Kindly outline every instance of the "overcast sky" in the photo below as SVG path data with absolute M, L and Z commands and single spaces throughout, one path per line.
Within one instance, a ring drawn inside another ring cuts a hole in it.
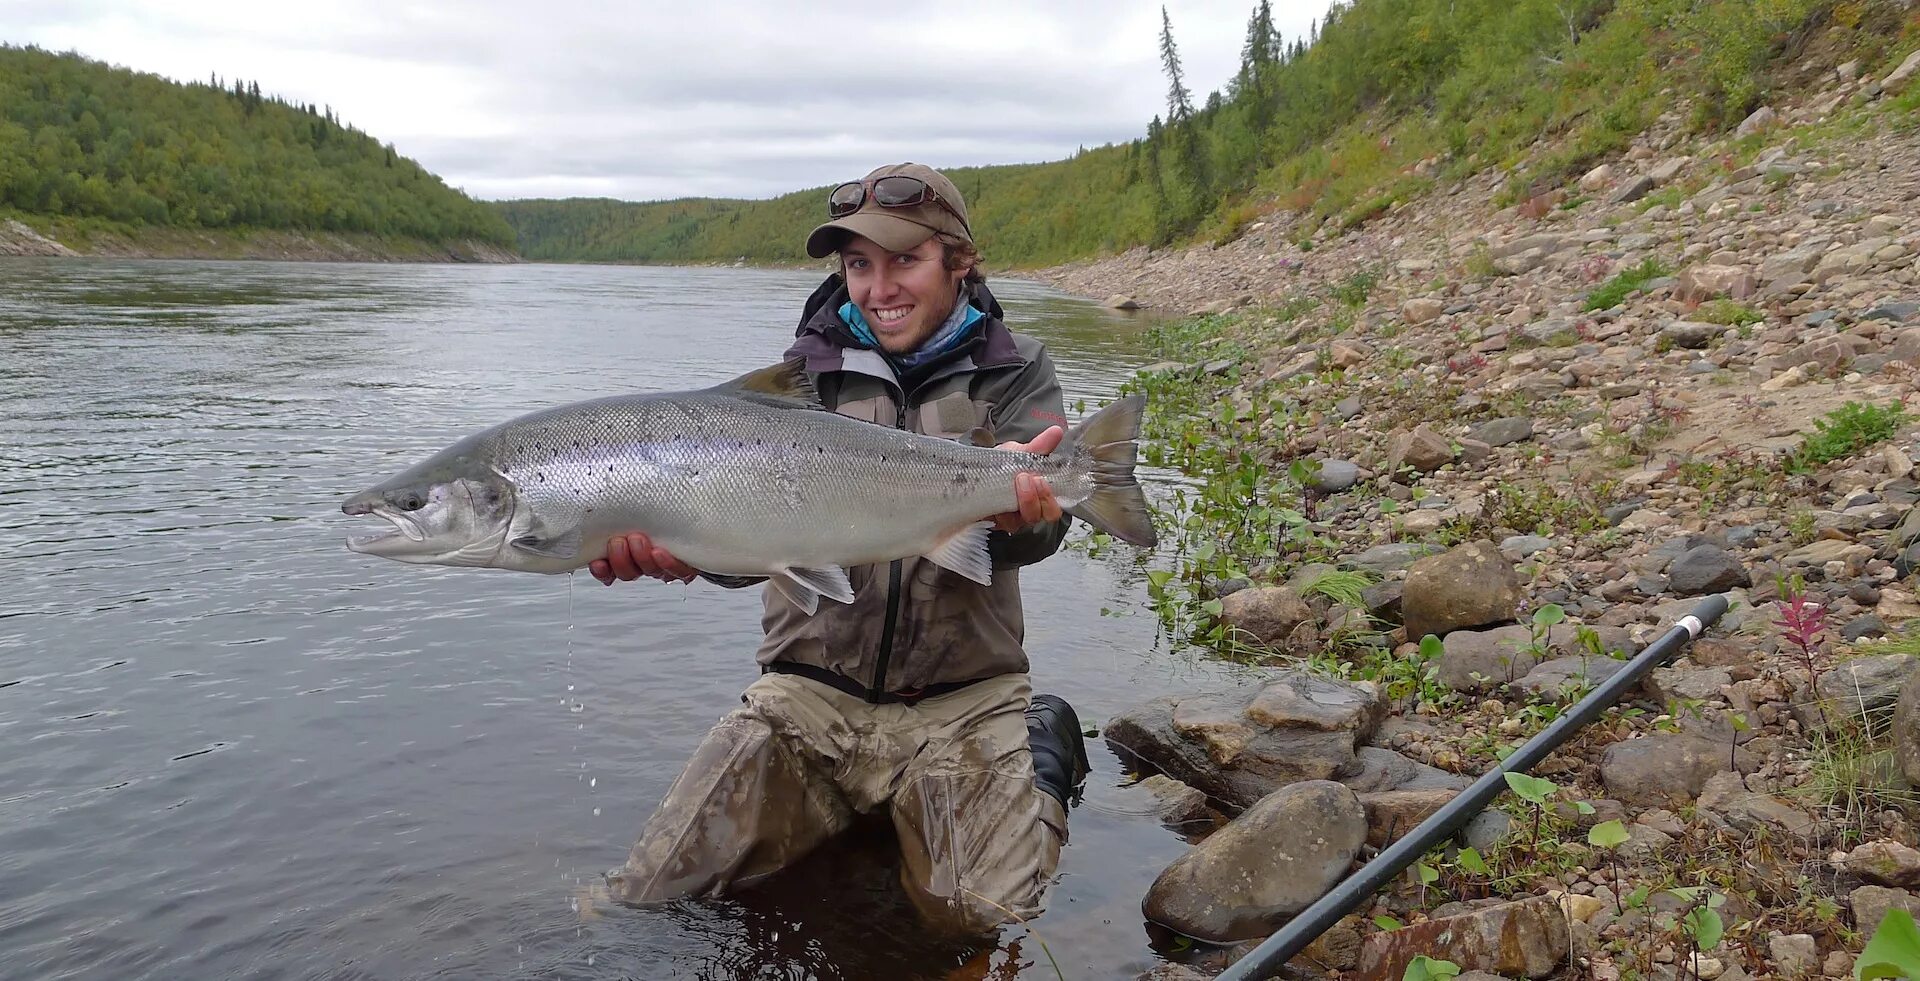
M 177 79 L 244 78 L 292 101 L 332 105 L 339 118 L 377 137 L 476 197 L 605 196 L 636 200 L 689 196 L 763 197 L 858 176 L 877 164 L 907 159 L 943 166 L 1048 161 L 1094 145 L 1138 137 L 1165 105 L 1166 84 L 1158 62 L 1159 3 L 1100 0 L 1006 0 L 820 4 L 752 0 L 598 3 L 587 0 L 349 0 L 280 4 L 246 0 L 0 0 L 0 41 L 68 51 Z M 1167 7 L 1196 104 L 1234 74 L 1253 0 L 1169 0 Z M 1304 33 L 1329 0 L 1272 0 L 1276 24 L 1289 40 Z

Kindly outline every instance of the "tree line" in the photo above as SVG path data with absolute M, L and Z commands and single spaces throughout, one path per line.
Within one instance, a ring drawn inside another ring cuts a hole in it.
M 257 81 L 220 80 L 182 84 L 81 57 L 0 44 L 0 207 L 27 213 L 98 219 L 127 224 L 217 229 L 239 227 L 368 233 L 430 240 L 473 239 L 511 246 L 514 234 L 497 213 L 444 184 L 438 177 L 356 128 L 341 123 L 330 107 L 296 104 L 262 94 Z
M 1337 3 L 1301 36 L 1284 37 L 1274 23 L 1269 0 L 1259 0 L 1250 12 L 1238 70 L 1222 87 L 1196 100 L 1180 63 L 1175 24 L 1163 9 L 1157 46 L 1168 85 L 1167 107 L 1135 141 L 1090 148 L 1053 163 L 946 170 L 965 192 L 988 262 L 1019 267 L 1055 263 L 1134 247 L 1233 237 L 1263 210 L 1277 206 L 1307 214 L 1308 225 L 1361 223 L 1441 180 L 1495 167 L 1509 175 L 1513 196 L 1564 182 L 1594 161 L 1621 149 L 1660 113 L 1687 99 L 1697 130 L 1726 130 L 1766 99 L 1798 51 L 1821 29 L 1854 25 L 1845 42 L 1870 63 L 1899 42 L 1900 22 L 1868 24 L 1883 6 L 1836 0 L 1359 0 Z M 823 215 L 826 186 L 763 201 L 517 201 L 496 206 L 516 230 L 523 253 L 540 258 L 657 262 L 748 259 L 800 262 L 805 231 Z

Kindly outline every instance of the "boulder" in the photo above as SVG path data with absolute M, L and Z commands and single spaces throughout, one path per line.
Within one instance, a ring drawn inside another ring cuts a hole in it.
M 1661 338 L 1669 342 L 1675 347 L 1692 350 L 1703 349 L 1709 346 L 1712 340 L 1727 329 L 1723 326 L 1715 324 L 1680 320 L 1670 322 L 1663 327 L 1660 333 Z
M 1901 653 L 1853 657 L 1840 662 L 1832 669 L 1820 674 L 1817 684 L 1819 695 L 1829 705 L 1829 711 L 1851 718 L 1884 712 L 1896 707 L 1904 685 L 1914 673 L 1915 656 Z
M 1126 788 L 1120 793 L 1118 808 L 1128 813 L 1154 817 L 1161 823 L 1170 827 L 1205 824 L 1213 820 L 1206 795 L 1201 791 L 1161 774 L 1153 774 Z
M 1656 806 L 1687 803 L 1697 798 L 1712 775 L 1728 769 L 1729 747 L 1691 734 L 1659 733 L 1642 737 L 1624 740 L 1606 748 L 1599 771 L 1609 796 L 1630 805 Z M 1743 749 L 1734 750 L 1733 761 L 1737 770 L 1748 773 L 1755 767 L 1754 758 Z
M 1509 977 L 1543 978 L 1553 974 L 1568 955 L 1569 923 L 1554 897 L 1538 896 L 1450 917 L 1444 917 L 1369 936 L 1362 950 L 1359 972 L 1364 978 L 1399 979 L 1410 962 L 1419 955 L 1451 961 L 1466 971 L 1486 971 Z
M 1920 851 L 1893 840 L 1877 840 L 1860 845 L 1844 857 L 1843 864 L 1848 872 L 1871 884 L 1900 888 L 1910 888 L 1920 884 Z
M 1471 426 L 1468 430 L 1468 437 L 1480 441 L 1492 447 L 1500 447 L 1531 439 L 1534 433 L 1534 421 L 1529 417 L 1517 416 L 1499 418 Z
M 1879 83 L 1883 91 L 1889 93 L 1897 93 L 1913 78 L 1920 73 L 1920 49 L 1910 54 L 1891 72 Z
M 1231 691 L 1160 697 L 1117 716 L 1103 732 L 1114 746 L 1233 808 L 1246 807 L 1282 786 L 1302 780 L 1328 780 L 1359 773 L 1362 767 L 1356 750 L 1374 733 L 1385 713 L 1385 703 L 1373 684 L 1336 681 L 1299 670 L 1276 672 L 1268 681 Z
M 1236 819 L 1168 866 L 1151 886 L 1141 906 L 1146 918 L 1184 935 L 1212 943 L 1226 943 L 1263 937 L 1311 904 L 1345 876 L 1366 838 L 1366 812 L 1352 791 L 1334 782 L 1315 780 L 1289 785 L 1257 801 Z
M 1743 301 L 1753 295 L 1756 287 L 1754 273 L 1742 266 L 1702 264 L 1688 267 L 1680 272 L 1677 278 L 1676 297 L 1686 303 L 1697 303 L 1720 296 Z
M 1542 651 L 1534 648 L 1531 631 L 1525 626 L 1511 625 L 1486 631 L 1455 630 L 1444 636 L 1442 655 L 1436 667 L 1436 679 L 1456 691 L 1470 693 L 1486 692 L 1529 675 L 1541 661 Z
M 1105 301 L 1104 306 L 1110 309 L 1129 311 L 1141 309 L 1141 305 L 1131 297 L 1121 294 L 1113 294 Z
M 1360 794 L 1359 799 L 1366 812 L 1367 820 L 1366 844 L 1374 848 L 1383 848 L 1403 836 L 1458 795 L 1459 789 L 1436 788 L 1424 790 L 1399 790 Z
M 1666 571 L 1670 590 L 1681 596 L 1697 596 L 1723 592 L 1729 589 L 1751 585 L 1751 578 L 1740 560 L 1725 549 L 1709 544 L 1691 548 L 1675 558 Z
M 1900 771 L 1909 784 L 1920 786 L 1920 672 L 1912 672 L 1903 683 L 1897 699 L 1892 728 L 1895 755 Z
M 1365 571 L 1380 575 L 1409 568 L 1422 558 L 1442 553 L 1443 547 L 1429 543 L 1407 542 L 1397 542 L 1373 546 L 1361 552 L 1343 558 L 1343 564 Z
M 1297 628 L 1313 619 L 1313 611 L 1293 590 L 1283 586 L 1263 586 L 1239 590 L 1224 598 L 1219 618 L 1238 639 L 1260 646 L 1283 647 Z
M 1743 138 L 1770 130 L 1780 124 L 1779 114 L 1771 106 L 1762 106 L 1751 113 L 1736 129 L 1735 134 L 1737 138 Z
M 1308 487 L 1316 493 L 1325 494 L 1334 494 L 1350 489 L 1359 479 L 1359 469 L 1357 465 L 1349 461 L 1337 459 L 1320 460 L 1316 473 L 1308 480 Z
M 1765 831 L 1770 833 L 1809 836 L 1814 829 L 1814 818 L 1806 812 L 1785 803 L 1772 795 L 1749 791 L 1739 774 L 1724 770 L 1710 776 L 1697 801 L 1697 811 L 1720 825 L 1744 832 Z
M 1768 952 L 1774 968 L 1783 978 L 1792 981 L 1811 977 L 1819 973 L 1820 966 L 1815 938 L 1809 934 L 1790 934 L 1774 933 L 1769 937 Z
M 1398 472 L 1404 465 L 1420 473 L 1431 472 L 1452 461 L 1454 457 L 1453 448 L 1447 440 L 1423 424 L 1410 431 L 1397 434 L 1389 442 L 1386 467 L 1389 472 Z
M 1656 180 L 1651 175 L 1640 175 L 1629 180 L 1623 181 L 1607 199 L 1610 204 L 1622 204 L 1631 203 L 1644 197 L 1656 187 Z
M 1627 662 L 1610 657 L 1581 655 L 1551 659 L 1539 663 L 1513 684 L 1516 689 L 1537 696 L 1552 696 L 1569 689 L 1583 689 L 1597 686 L 1618 672 Z
M 1429 323 L 1441 316 L 1445 309 L 1444 301 L 1432 298 L 1416 298 L 1407 300 L 1402 306 L 1401 313 L 1403 320 L 1408 324 L 1417 326 Z
M 1417 639 L 1429 633 L 1443 636 L 1453 630 L 1513 621 L 1525 597 L 1514 564 L 1505 558 L 1492 542 L 1478 541 L 1418 560 L 1409 568 L 1402 600 L 1402 612 L 1407 638 Z
M 1882 919 L 1889 910 L 1896 908 L 1903 909 L 1920 918 L 1920 899 L 1905 890 L 1873 885 L 1865 885 L 1855 888 L 1849 895 L 1849 901 L 1854 917 L 1856 929 L 1864 935 L 1871 935 L 1878 927 Z

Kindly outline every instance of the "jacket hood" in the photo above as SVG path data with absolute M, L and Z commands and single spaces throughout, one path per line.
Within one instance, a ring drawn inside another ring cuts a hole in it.
M 795 340 L 786 353 L 786 358 L 803 357 L 807 360 L 806 371 L 817 373 L 842 370 L 844 349 L 869 349 L 854 334 L 837 312 L 851 298 L 839 273 L 832 273 L 816 288 L 805 303 Z M 980 323 L 976 337 L 958 349 L 971 353 L 978 368 L 1024 363 L 1025 359 L 1018 352 L 1014 336 L 1003 322 L 1004 311 L 984 283 L 967 283 L 961 288 L 968 303 L 986 315 Z

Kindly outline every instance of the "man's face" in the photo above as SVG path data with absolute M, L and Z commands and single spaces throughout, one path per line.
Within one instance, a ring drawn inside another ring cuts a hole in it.
M 863 236 L 851 236 L 841 250 L 844 272 L 851 299 L 860 309 L 884 351 L 894 355 L 908 354 L 920 347 L 953 312 L 958 286 L 966 271 L 945 269 L 942 244 L 932 237 L 909 252 L 890 252 Z

